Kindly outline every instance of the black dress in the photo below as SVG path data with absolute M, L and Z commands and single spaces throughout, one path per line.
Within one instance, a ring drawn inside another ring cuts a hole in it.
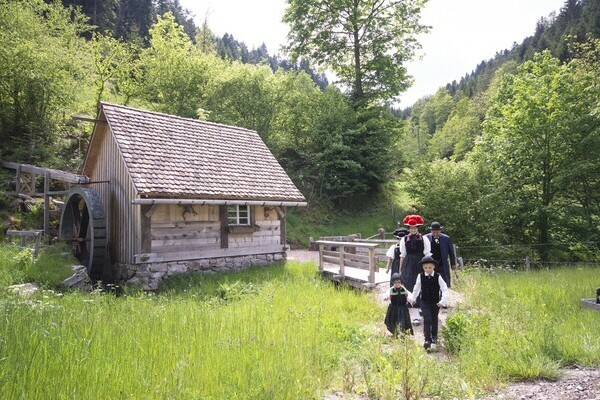
M 424 237 L 420 234 L 416 234 L 403 237 L 406 251 L 406 256 L 403 261 L 401 276 L 403 285 L 410 291 L 413 290 L 416 280 L 418 274 L 423 271 L 422 267 L 419 264 L 424 255 Z
M 414 334 L 410 318 L 410 314 L 407 305 L 407 293 L 405 289 L 392 287 L 390 290 L 390 299 L 391 301 L 388 307 L 384 321 L 387 328 L 394 336 L 397 336 L 399 332 Z

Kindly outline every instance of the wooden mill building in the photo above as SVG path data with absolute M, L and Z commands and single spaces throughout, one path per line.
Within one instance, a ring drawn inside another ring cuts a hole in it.
M 266 263 L 284 258 L 286 249 L 285 221 L 286 207 L 306 205 L 306 201 L 255 131 L 231 126 L 136 109 L 102 102 L 90 142 L 82 173 L 90 178 L 102 201 L 106 216 L 108 252 L 112 264 L 121 278 L 138 281 L 152 288 L 166 275 L 179 272 L 228 270 Z

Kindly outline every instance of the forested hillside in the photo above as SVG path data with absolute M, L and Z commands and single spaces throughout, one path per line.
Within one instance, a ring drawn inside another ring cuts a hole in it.
M 541 260 L 599 260 L 600 179 L 600 2 L 568 0 L 557 15 L 541 19 L 533 36 L 477 66 L 476 70 L 402 112 L 392 112 L 393 100 L 410 84 L 404 65 L 418 47 L 415 37 L 427 29 L 418 22 L 423 0 L 411 0 L 401 9 L 376 6 L 388 1 L 365 1 L 336 15 L 321 12 L 314 1 L 288 0 L 285 20 L 291 28 L 286 58 L 270 55 L 264 46 L 251 50 L 230 35 L 215 37 L 207 20 L 198 28 L 177 0 L 133 0 L 45 2 L 41 0 L 0 1 L 0 158 L 77 172 L 86 151 L 92 124 L 72 117 L 75 113 L 95 117 L 98 101 L 108 101 L 188 117 L 241 126 L 257 131 L 310 203 L 310 210 L 354 210 L 367 206 L 384 193 L 390 203 L 398 196 L 410 197 L 411 212 L 421 212 L 428 221 L 439 220 L 462 246 L 489 246 L 497 254 L 532 255 Z M 312 66 L 333 70 L 342 84 L 332 86 Z M 345 15 L 360 15 L 360 24 L 338 24 Z M 348 36 L 357 40 L 349 49 L 340 45 Z
M 408 171 L 410 186 L 415 192 L 416 207 L 426 215 L 444 221 L 474 253 L 500 257 L 507 254 L 519 257 L 534 253 L 542 260 L 573 259 L 593 259 L 598 262 L 600 181 L 599 81 L 600 73 L 600 1 L 568 0 L 558 14 L 541 18 L 533 35 L 511 49 L 498 52 L 493 59 L 481 62 L 473 72 L 420 100 L 410 108 L 396 113 L 405 120 L 403 151 L 411 167 Z

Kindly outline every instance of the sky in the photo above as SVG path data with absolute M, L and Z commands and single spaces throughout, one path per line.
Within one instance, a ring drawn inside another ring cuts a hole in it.
M 421 22 L 431 27 L 430 33 L 418 36 L 422 47 L 419 58 L 407 64 L 408 72 L 414 79 L 413 87 L 400 95 L 399 107 L 408 107 L 421 97 L 434 94 L 440 87 L 473 71 L 481 61 L 490 59 L 499 51 L 512 47 L 513 43 L 519 43 L 528 36 L 533 35 L 537 23 L 541 17 L 547 17 L 554 11 L 557 15 L 566 0 L 429 0 L 422 11 Z M 180 0 L 180 4 L 191 12 L 198 27 L 206 20 L 214 34 L 221 36 L 227 33 L 232 34 L 237 41 L 244 42 L 251 49 L 265 43 L 270 54 L 278 53 L 287 40 L 288 26 L 281 21 L 286 4 L 285 0 Z

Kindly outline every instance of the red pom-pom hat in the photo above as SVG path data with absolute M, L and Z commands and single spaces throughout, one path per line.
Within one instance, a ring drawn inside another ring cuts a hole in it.
M 424 224 L 424 219 L 419 215 L 413 214 L 415 215 L 408 215 L 404 218 L 403 223 L 404 225 L 411 226 L 419 226 Z

